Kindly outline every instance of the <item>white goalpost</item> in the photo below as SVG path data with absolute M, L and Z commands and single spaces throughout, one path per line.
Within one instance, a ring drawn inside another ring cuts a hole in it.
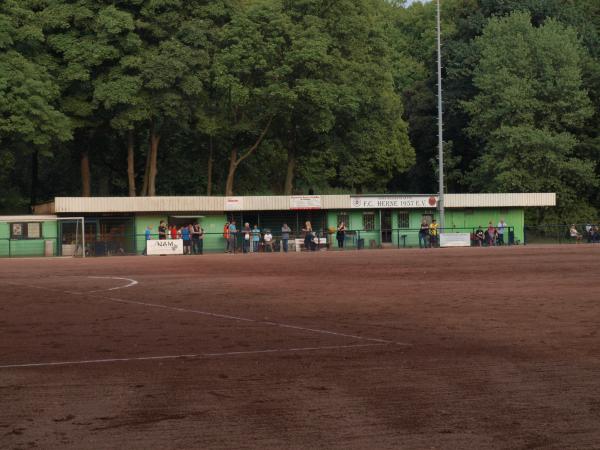
M 58 233 L 58 245 L 60 245 L 60 250 L 59 255 L 86 258 L 85 224 L 85 217 L 57 217 Z
M 0 257 L 44 257 L 61 256 L 84 257 L 89 255 L 89 250 L 86 245 L 85 217 L 57 217 L 53 215 L 13 215 L 11 216 L 0 216 Z

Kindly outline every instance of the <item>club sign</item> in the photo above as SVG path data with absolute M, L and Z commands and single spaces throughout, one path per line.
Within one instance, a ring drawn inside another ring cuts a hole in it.
M 372 196 L 356 196 L 351 198 L 351 208 L 358 209 L 369 209 L 373 208 L 380 209 L 387 209 L 428 208 L 436 208 L 437 204 L 438 198 L 434 196 L 386 196 L 382 197 Z
M 147 255 L 183 255 L 183 240 L 179 239 L 174 239 L 172 240 L 152 240 L 146 241 L 147 247 Z

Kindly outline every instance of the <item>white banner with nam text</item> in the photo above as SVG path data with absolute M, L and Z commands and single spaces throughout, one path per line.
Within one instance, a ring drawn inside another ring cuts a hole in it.
M 172 240 L 150 240 L 146 241 L 147 247 L 147 255 L 183 255 L 183 239 L 174 239 Z
M 440 247 L 470 247 L 471 243 L 471 237 L 470 233 L 440 233 Z

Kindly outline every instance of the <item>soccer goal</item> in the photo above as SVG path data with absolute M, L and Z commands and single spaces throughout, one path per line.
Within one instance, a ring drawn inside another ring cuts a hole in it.
M 85 217 L 61 217 L 57 219 L 58 237 L 57 242 L 59 246 L 59 254 L 62 256 L 69 256 L 85 258 L 87 252 L 85 233 Z
M 85 219 L 81 217 L 62 217 L 38 215 L 15 215 L 11 216 L 0 216 L 0 257 L 41 257 L 64 256 L 83 257 L 87 256 L 86 246 Z

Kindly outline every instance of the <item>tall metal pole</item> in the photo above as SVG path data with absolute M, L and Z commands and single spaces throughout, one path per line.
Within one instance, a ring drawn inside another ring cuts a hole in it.
M 442 98 L 442 66 L 441 43 L 441 16 L 440 0 L 437 0 L 437 33 L 438 79 L 438 152 L 439 166 L 438 170 L 439 174 L 439 199 L 438 204 L 440 219 L 439 226 L 443 229 L 445 225 L 444 194 L 444 171 L 443 148 L 443 121 Z
M 86 257 L 85 253 L 86 251 L 85 232 L 85 218 L 83 217 L 81 218 L 82 222 L 82 258 L 84 258 Z

